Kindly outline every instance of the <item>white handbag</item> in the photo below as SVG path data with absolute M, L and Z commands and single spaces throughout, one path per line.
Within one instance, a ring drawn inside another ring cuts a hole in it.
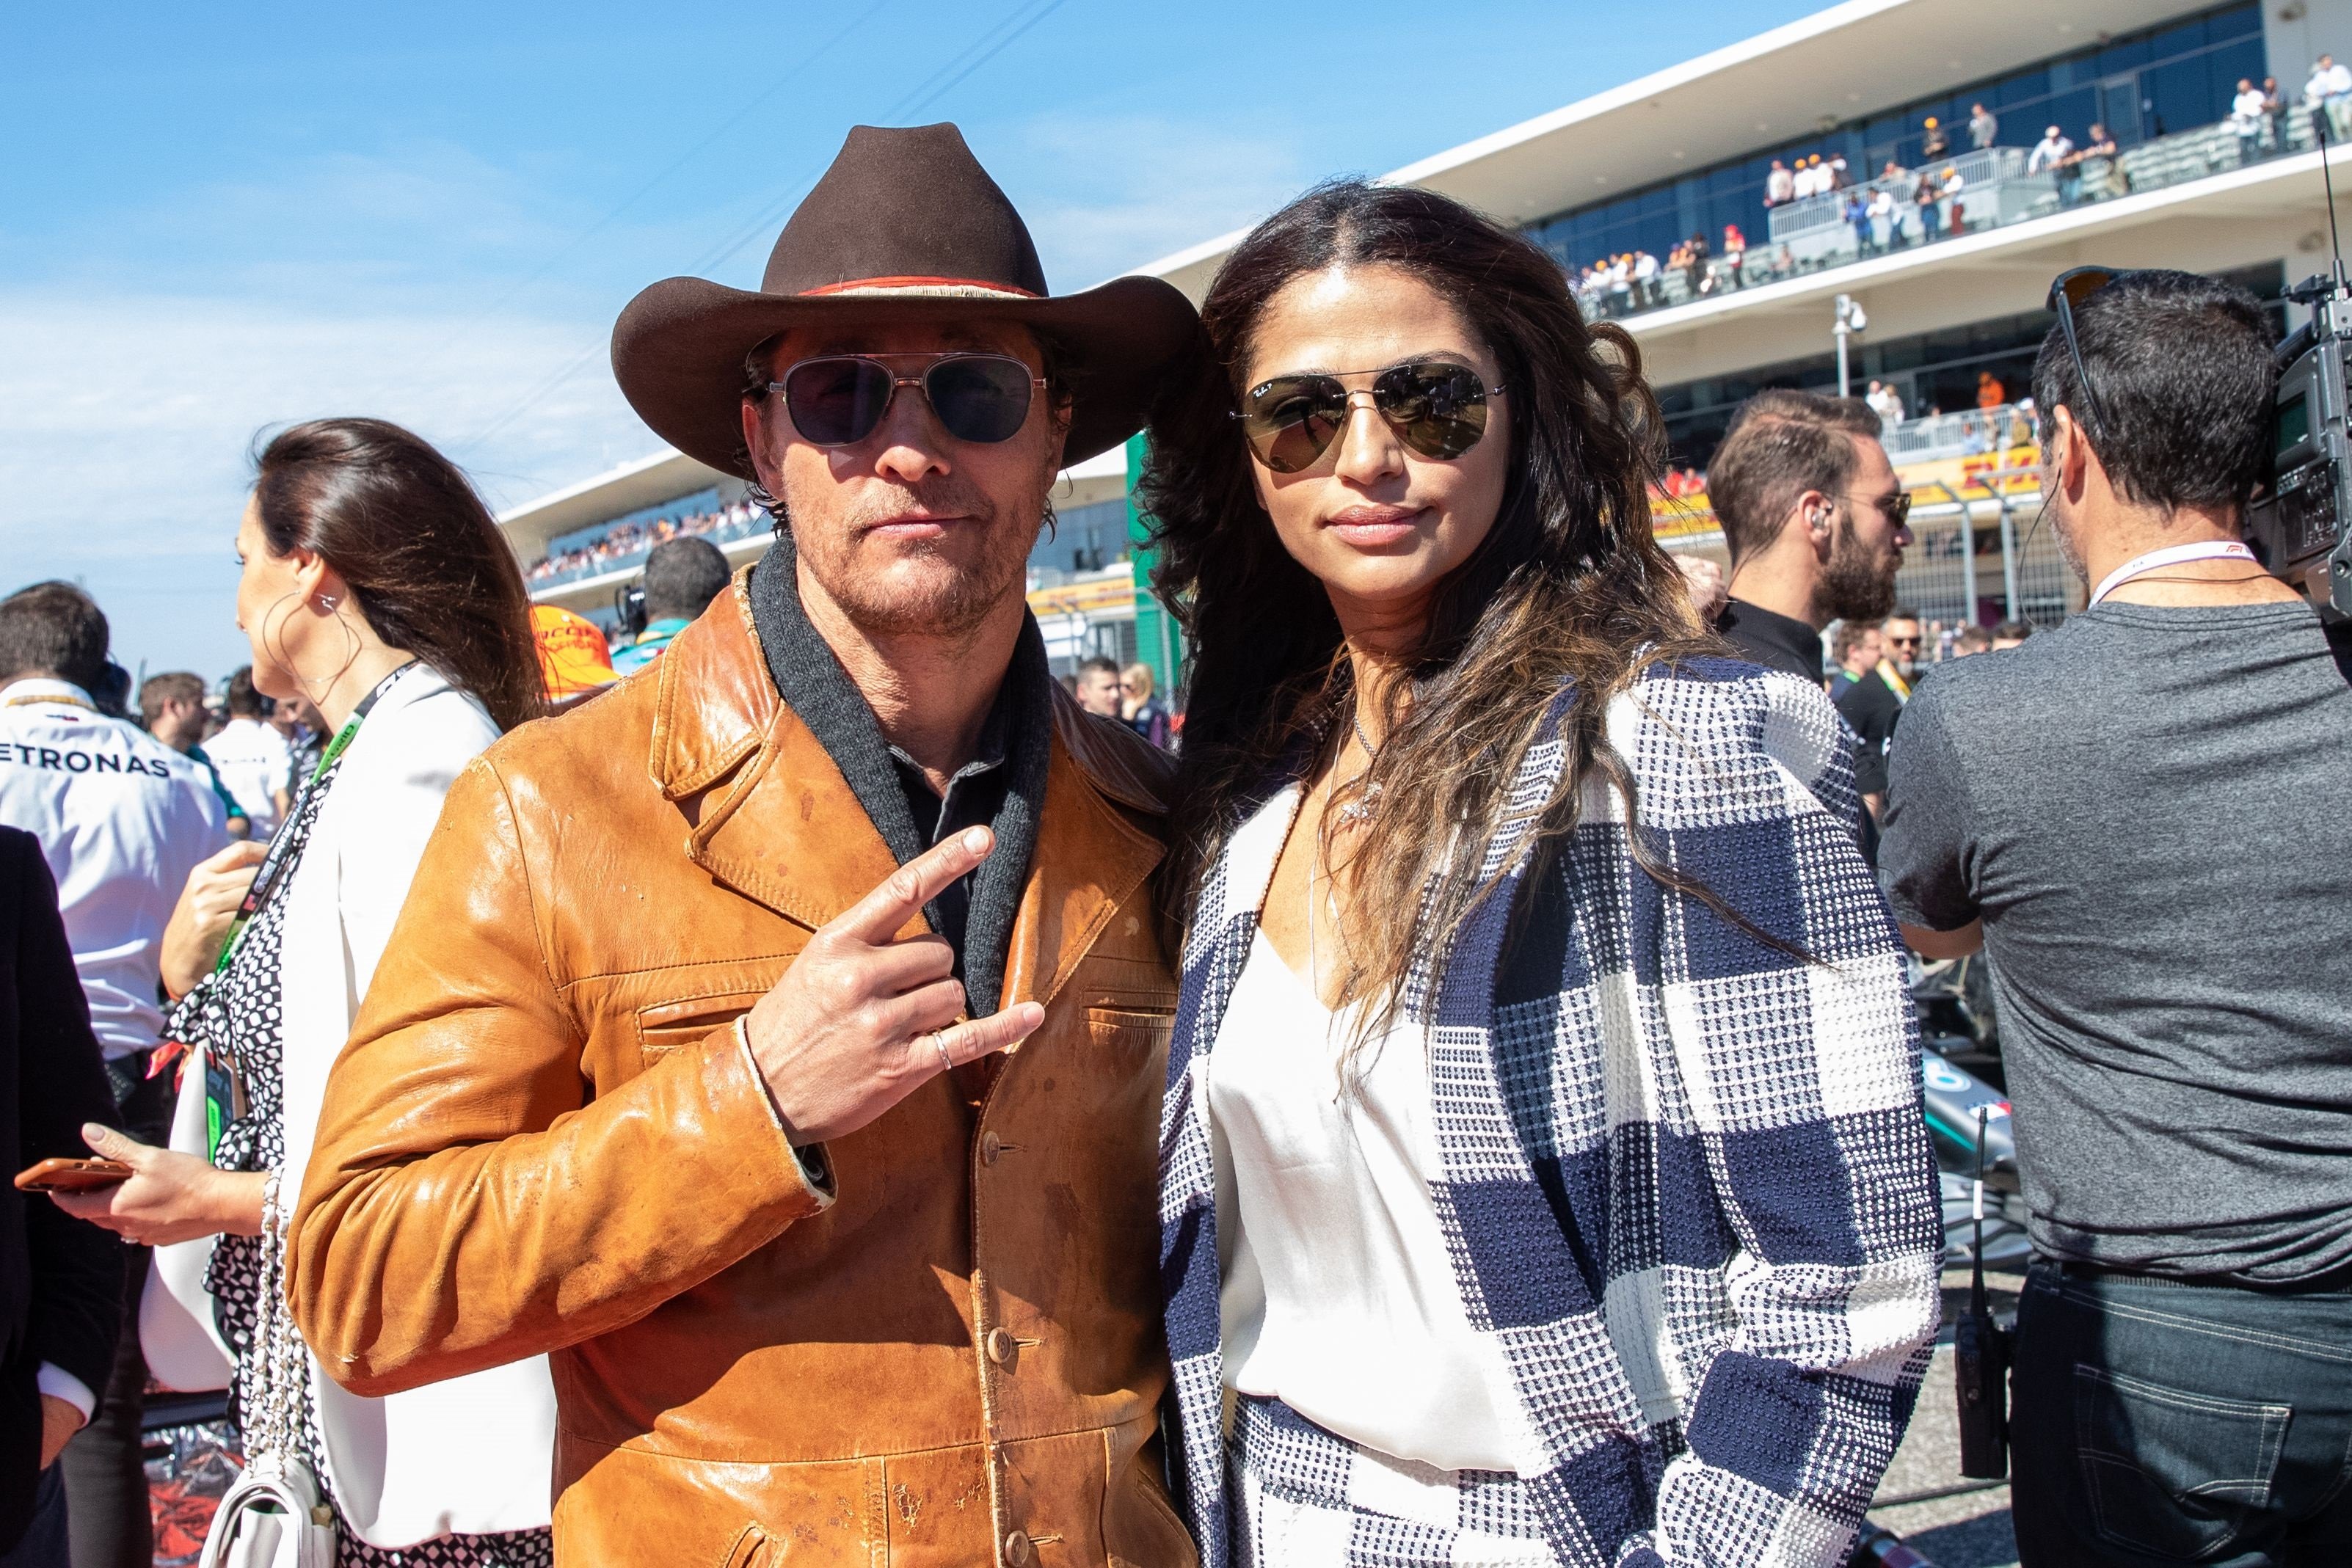
M 300 1392 L 308 1376 L 309 1354 L 292 1324 L 284 1299 L 284 1234 L 290 1217 L 280 1210 L 278 1175 L 272 1173 L 265 1185 L 263 1200 L 261 1291 L 254 1336 L 253 1364 L 245 1381 L 247 1467 L 216 1509 L 200 1562 L 200 1568 L 333 1568 L 337 1549 L 335 1517 L 302 1453 Z

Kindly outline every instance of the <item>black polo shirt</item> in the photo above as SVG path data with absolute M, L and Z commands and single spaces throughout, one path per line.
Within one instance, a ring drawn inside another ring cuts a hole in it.
M 1718 634 L 1759 664 L 1800 676 L 1818 685 L 1823 685 L 1824 674 L 1820 632 L 1807 622 L 1770 612 L 1734 597 L 1728 600 L 1716 624 Z

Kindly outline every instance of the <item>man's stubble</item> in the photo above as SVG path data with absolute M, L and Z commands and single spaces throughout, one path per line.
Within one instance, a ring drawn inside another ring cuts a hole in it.
M 802 564 L 852 625 L 869 638 L 922 635 L 957 639 L 973 635 L 1006 601 L 1025 595 L 1026 562 L 1045 512 L 1048 474 L 1034 500 L 1003 507 L 975 487 L 953 479 L 902 489 L 894 497 L 860 506 L 857 516 L 829 525 L 803 525 L 788 507 L 786 516 Z M 961 562 L 933 540 L 900 547 L 899 561 L 936 563 L 936 569 L 912 573 L 866 570 L 854 543 L 870 524 L 910 506 L 934 512 L 961 514 L 976 520 L 958 528 L 976 529 L 982 546 L 975 561 Z
M 1864 547 L 1850 515 L 1842 514 L 1837 522 L 1830 558 L 1824 564 L 1815 591 L 1818 624 L 1838 620 L 1874 622 L 1883 619 L 1892 611 L 1896 597 L 1894 573 Z

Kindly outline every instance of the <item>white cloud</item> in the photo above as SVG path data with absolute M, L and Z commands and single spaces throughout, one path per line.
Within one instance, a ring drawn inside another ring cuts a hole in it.
M 12 411 L 0 453 L 0 547 L 10 565 L 5 587 L 51 575 L 84 580 L 117 622 L 118 656 L 217 671 L 239 661 L 240 640 L 232 626 L 230 543 L 249 476 L 246 456 L 258 430 L 324 414 L 373 414 L 408 425 L 466 465 L 495 507 L 511 504 L 650 450 L 656 444 L 623 402 L 603 361 L 601 329 L 541 319 L 470 317 L 449 309 L 367 310 L 151 294 L 0 291 L 0 404 Z M 534 395 L 528 411 L 477 446 L 472 438 Z M 585 356 L 586 363 L 558 382 L 554 372 Z

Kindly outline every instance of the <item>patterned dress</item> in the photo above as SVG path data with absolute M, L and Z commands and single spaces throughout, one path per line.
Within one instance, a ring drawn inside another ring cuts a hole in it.
M 285 826 L 285 869 L 244 932 L 226 967 L 183 998 L 167 1020 L 166 1036 L 236 1063 L 247 1101 L 243 1113 L 225 1125 L 213 1164 L 222 1169 L 257 1173 L 282 1167 L 285 1157 L 281 1071 L 283 1024 L 281 965 L 288 889 L 341 760 L 340 755 L 308 784 Z M 337 1517 L 339 1568 L 552 1568 L 551 1533 L 546 1529 L 490 1535 L 451 1536 L 394 1551 L 362 1542 L 348 1524 L 320 1456 L 324 1446 L 307 1381 L 300 1393 L 301 1420 L 310 1467 Z M 232 1414 L 241 1425 L 262 1291 L 282 1289 L 281 1281 L 264 1278 L 261 1239 L 225 1234 L 217 1239 L 205 1283 L 215 1301 L 217 1326 L 237 1359 L 231 1390 Z

